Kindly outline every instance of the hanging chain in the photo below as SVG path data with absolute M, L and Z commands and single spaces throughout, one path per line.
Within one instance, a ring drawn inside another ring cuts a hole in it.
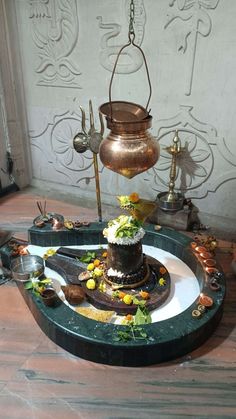
M 109 87 L 109 92 L 110 114 L 110 118 L 112 121 L 112 101 L 111 96 L 112 84 L 118 61 L 120 56 L 125 48 L 129 47 L 131 45 L 138 49 L 142 55 L 144 62 L 146 70 L 148 81 L 150 93 L 149 94 L 148 100 L 146 105 L 146 109 L 148 109 L 148 107 L 152 93 L 152 90 L 150 78 L 148 67 L 145 55 L 141 47 L 137 45 L 134 41 L 135 37 L 134 27 L 135 11 L 134 0 L 130 0 L 130 13 L 129 30 L 128 34 L 129 42 L 121 47 L 116 58 L 114 66 L 112 72 L 112 74 Z M 149 109 L 148 114 L 150 111 Z
M 134 28 L 134 11 L 135 9 L 134 4 L 134 0 L 131 0 L 130 5 L 130 18 L 129 27 L 129 31 L 128 36 L 129 34 L 129 40 L 132 34 L 134 40 L 135 35 Z

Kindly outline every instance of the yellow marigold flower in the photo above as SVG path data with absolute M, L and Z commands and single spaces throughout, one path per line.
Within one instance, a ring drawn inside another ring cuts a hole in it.
M 106 284 L 103 280 L 102 280 L 99 285 L 99 290 L 102 292 L 106 292 L 106 287 L 107 289 Z
M 86 287 L 90 290 L 94 290 L 96 287 L 96 283 L 94 279 L 89 279 L 86 283 Z
M 123 299 L 123 302 L 128 305 L 131 305 L 133 301 L 133 299 L 131 295 L 127 294 L 126 294 Z
M 93 275 L 96 279 L 96 277 L 101 277 L 103 274 L 103 270 L 98 268 L 99 267 L 95 267 L 94 272 L 93 270 Z
M 107 251 L 105 251 L 104 253 L 103 251 L 102 257 L 105 258 L 107 257 Z
M 160 278 L 159 280 L 159 284 L 160 286 L 164 286 L 166 283 L 165 279 L 164 278 Z
M 95 267 L 94 264 L 95 263 L 89 263 L 87 266 L 87 270 L 89 271 L 93 271 Z
M 139 200 L 140 199 L 138 194 L 134 192 L 129 195 L 129 199 L 131 202 L 132 203 L 137 203 Z
M 49 249 L 48 249 L 46 253 L 47 253 L 48 256 L 51 256 L 55 254 L 56 252 L 56 250 L 51 248 Z
M 50 249 L 49 248 L 43 256 L 43 257 L 46 261 L 48 258 L 48 257 L 53 256 L 56 252 L 57 251 L 51 248 Z

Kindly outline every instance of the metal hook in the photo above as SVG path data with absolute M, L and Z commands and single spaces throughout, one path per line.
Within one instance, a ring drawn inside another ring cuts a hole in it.
M 135 35 L 136 34 L 133 34 L 129 33 L 129 42 L 122 47 L 118 53 L 113 69 L 109 87 L 109 92 L 110 112 L 110 116 L 112 121 L 112 107 L 111 92 L 112 84 L 116 68 L 119 58 L 123 50 L 128 47 L 132 44 L 133 46 L 139 50 L 142 55 L 144 62 L 147 76 L 149 88 L 149 95 L 146 106 L 146 111 L 148 108 L 152 93 L 152 89 L 149 72 L 147 63 L 145 55 L 142 49 L 138 45 L 134 43 Z M 131 39 L 131 34 L 133 37 L 133 39 Z

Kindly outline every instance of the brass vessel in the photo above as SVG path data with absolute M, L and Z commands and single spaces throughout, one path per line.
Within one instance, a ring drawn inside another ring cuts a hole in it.
M 159 145 L 156 140 L 148 131 L 151 126 L 152 120 L 152 116 L 149 115 L 146 119 L 141 120 L 126 122 L 117 121 L 107 118 L 107 127 L 111 130 L 106 138 L 101 142 L 99 152 L 101 161 L 107 168 L 124 176 L 130 179 L 139 174 L 147 170 L 155 164 L 159 157 Z

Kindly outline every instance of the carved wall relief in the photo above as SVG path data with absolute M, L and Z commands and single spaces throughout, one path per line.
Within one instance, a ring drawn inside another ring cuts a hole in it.
M 90 170 L 93 164 L 92 152 L 88 152 L 80 154 L 75 151 L 73 145 L 73 138 L 81 129 L 80 114 L 73 110 L 70 110 L 52 115 L 48 119 L 45 126 L 38 133 L 31 131 L 31 142 L 34 170 L 34 175 L 37 179 L 39 173 L 42 178 L 46 176 L 42 175 L 44 168 L 48 167 L 51 174 L 50 180 L 57 183 L 59 174 L 61 179 L 64 179 L 65 184 L 73 185 L 77 185 L 82 183 L 87 184 L 94 178 L 93 170 Z
M 221 154 L 225 160 L 231 164 L 231 165 L 236 166 L 236 155 L 234 151 L 229 149 L 226 142 L 224 138 L 223 138 L 221 142 L 218 142 L 218 147 L 221 153 Z
M 196 57 L 197 41 L 199 35 L 206 37 L 211 33 L 212 26 L 212 22 L 207 10 L 216 8 L 220 0 L 170 0 L 169 4 L 170 8 L 174 6 L 174 10 L 168 13 L 168 20 L 164 28 L 165 29 L 175 21 L 179 19 L 183 22 L 185 22 L 186 28 L 184 32 L 181 36 L 181 41 L 180 39 L 178 50 L 184 54 L 189 50 L 189 69 L 187 78 L 185 95 L 191 95 L 193 82 L 194 66 Z
M 37 50 L 37 55 L 40 61 L 35 71 L 38 75 L 37 85 L 43 86 L 68 87 L 80 88 L 78 81 L 78 77 L 81 73 L 72 56 L 73 51 L 78 40 L 79 26 L 77 12 L 77 4 L 76 0 L 29 0 L 30 11 L 29 16 L 31 20 L 33 40 Z
M 103 23 L 103 19 L 102 16 L 98 16 L 99 28 L 109 31 L 101 37 L 101 51 L 99 56 L 100 64 L 107 70 L 112 72 L 117 55 L 122 46 L 127 42 L 128 37 L 122 45 L 118 40 L 113 46 L 113 39 L 120 35 L 122 27 L 117 23 Z M 132 73 L 137 71 L 142 66 L 143 62 L 142 56 L 137 49 L 130 46 L 121 53 L 122 60 L 117 64 L 116 71 L 118 73 Z M 144 35 L 144 31 L 146 20 L 146 15 L 143 0 L 134 0 L 135 8 L 134 31 L 135 29 L 135 43 L 140 46 L 142 43 Z M 129 14 L 130 1 L 126 0 L 125 7 L 127 21 L 129 22 Z M 129 23 L 127 23 L 126 30 L 128 36 L 128 31 Z
M 160 191 L 168 190 L 168 184 L 169 180 L 168 175 L 170 171 L 171 161 L 171 157 L 165 150 L 165 146 L 172 143 L 175 130 L 178 129 L 182 145 L 187 149 L 177 157 L 177 173 L 176 188 L 184 193 L 188 192 L 188 197 L 195 198 L 203 198 L 207 195 L 208 191 L 214 191 L 222 184 L 236 177 L 235 169 L 230 168 L 222 173 L 217 167 L 217 163 L 215 160 L 215 156 L 216 147 L 221 143 L 221 150 L 224 146 L 223 139 L 218 137 L 216 129 L 212 126 L 195 118 L 192 113 L 193 107 L 180 105 L 180 112 L 172 118 L 159 121 L 158 136 L 161 148 L 161 158 L 158 163 L 149 173 L 154 175 L 154 183 L 153 190 Z M 212 175 L 214 170 L 214 177 Z

